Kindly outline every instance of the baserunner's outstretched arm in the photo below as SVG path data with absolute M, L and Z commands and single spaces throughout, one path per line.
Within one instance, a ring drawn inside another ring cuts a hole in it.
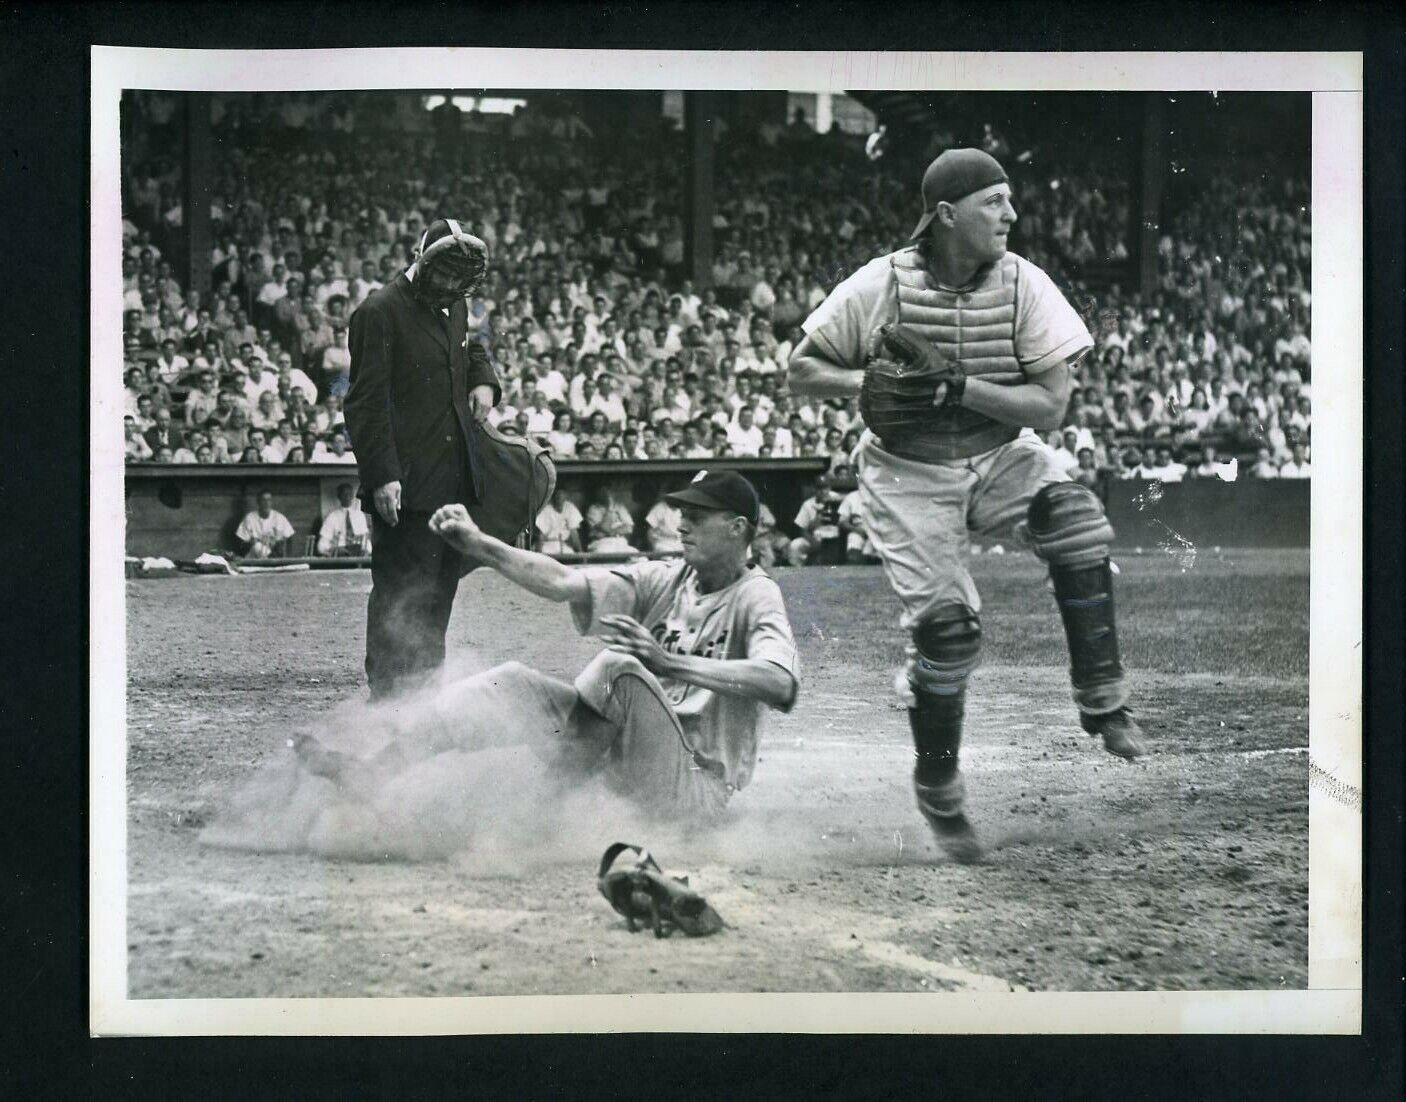
M 547 555 L 513 547 L 483 532 L 472 519 L 463 504 L 449 504 L 438 509 L 429 520 L 430 529 L 461 553 L 479 561 L 522 588 L 536 595 L 555 602 L 583 603 L 589 600 L 588 582 L 580 571 L 564 565 Z

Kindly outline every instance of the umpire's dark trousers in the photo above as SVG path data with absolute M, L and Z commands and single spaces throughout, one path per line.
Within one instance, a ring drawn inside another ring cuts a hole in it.
M 388 524 L 372 509 L 372 589 L 368 602 L 365 668 L 373 701 L 416 686 L 442 665 L 445 655 L 445 636 L 463 566 L 463 557 L 428 529 L 429 513 L 402 511 L 394 528 Z

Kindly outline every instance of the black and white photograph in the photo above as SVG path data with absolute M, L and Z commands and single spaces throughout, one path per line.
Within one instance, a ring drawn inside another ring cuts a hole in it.
M 683 1031 L 1356 1033 L 1361 1026 L 1362 158 L 1360 55 L 992 55 L 979 82 L 962 55 L 804 55 L 482 50 L 168 51 L 93 50 L 92 280 L 93 1032 L 106 1033 Z

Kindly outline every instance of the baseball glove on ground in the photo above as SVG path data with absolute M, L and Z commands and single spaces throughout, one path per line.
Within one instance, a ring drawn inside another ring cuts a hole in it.
M 651 855 L 641 847 L 617 841 L 604 852 L 598 873 L 598 888 L 613 908 L 625 918 L 631 932 L 647 924 L 659 938 L 668 937 L 676 927 L 691 936 L 703 936 L 722 930 L 723 921 L 702 896 L 690 889 L 686 877 L 671 877 L 663 873 Z M 619 856 L 627 851 L 637 854 L 637 861 L 616 870 L 611 867 Z
M 875 354 L 866 367 L 859 400 L 860 411 L 866 425 L 883 440 L 901 437 L 932 423 L 934 406 L 954 407 L 960 404 L 966 379 L 959 367 L 945 360 L 932 344 L 905 326 L 896 323 L 881 327 L 876 334 Z

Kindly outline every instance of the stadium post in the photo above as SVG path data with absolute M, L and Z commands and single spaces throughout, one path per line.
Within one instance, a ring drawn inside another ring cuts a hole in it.
M 198 290 L 207 299 L 211 289 L 211 193 L 213 153 L 210 94 L 195 92 L 184 96 L 185 120 L 184 166 L 182 202 L 183 242 L 186 254 L 187 290 Z
M 714 168 L 714 133 L 713 120 L 717 105 L 715 95 L 705 91 L 684 92 L 684 113 L 687 166 L 685 178 L 686 253 L 685 266 L 696 287 L 711 287 L 713 258 Z

